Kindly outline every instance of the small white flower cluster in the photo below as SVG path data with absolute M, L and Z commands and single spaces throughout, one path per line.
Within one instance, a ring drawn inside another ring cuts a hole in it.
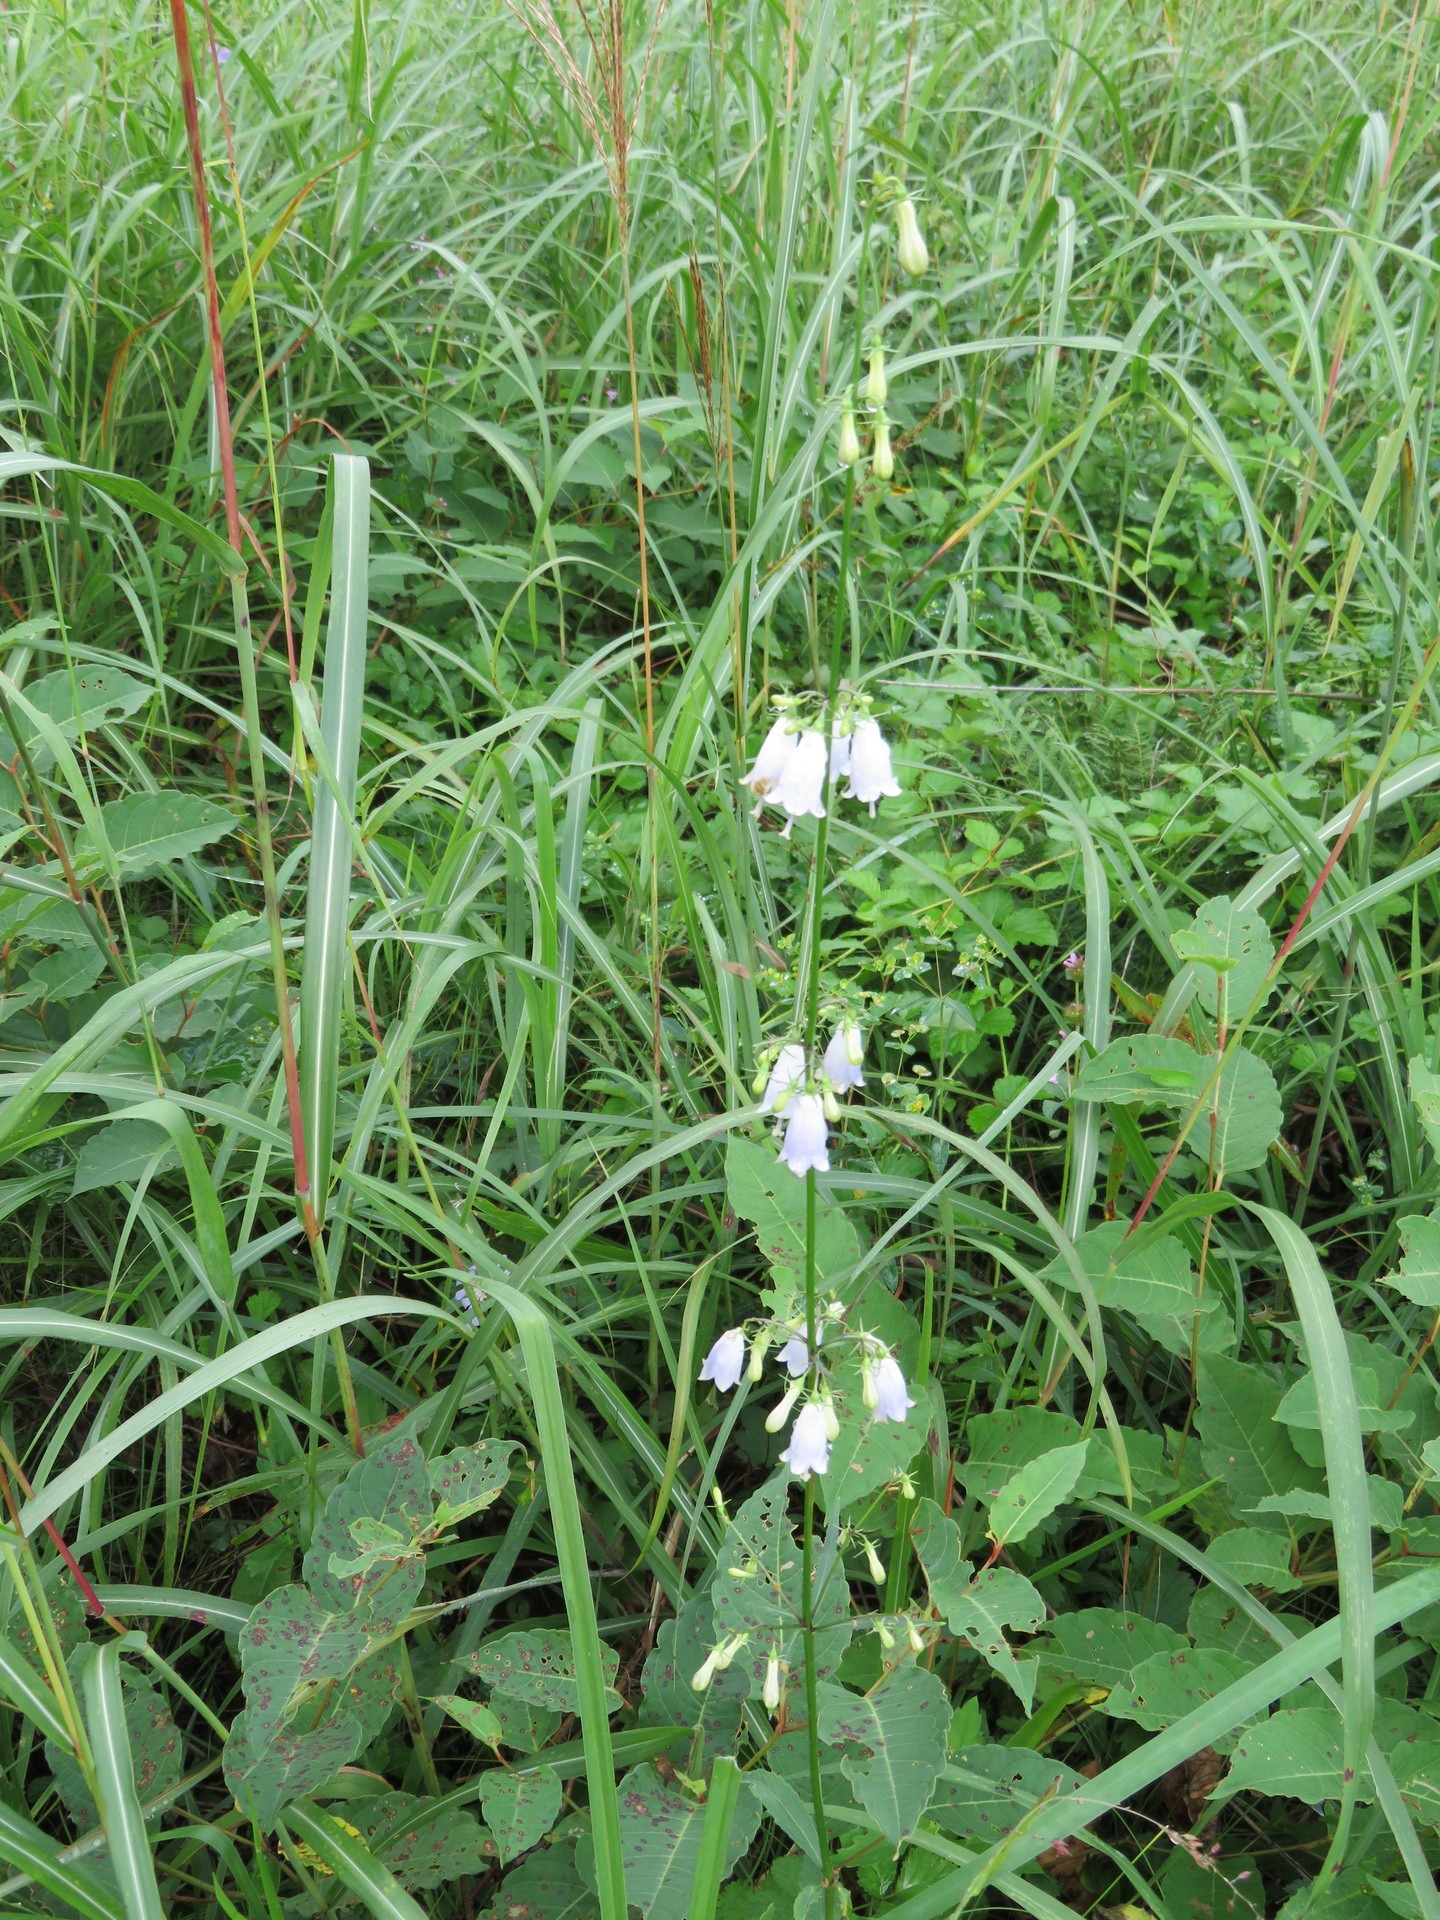
M 879 798 L 898 797 L 901 791 L 895 778 L 889 746 L 876 720 L 853 710 L 836 718 L 828 752 L 822 731 L 802 724 L 793 710 L 793 701 L 786 701 L 761 746 L 743 782 L 757 798 L 757 818 L 767 804 L 784 810 L 788 818 L 781 837 L 788 837 L 797 817 L 825 818 L 826 781 L 849 777 L 844 797 L 866 804 L 873 819 Z
M 828 1470 L 831 1449 L 841 1430 L 829 1384 L 819 1379 L 794 1419 L 789 1444 L 778 1456 L 802 1482 Z M 902 1370 L 883 1342 L 866 1332 L 855 1336 L 860 1352 L 863 1402 L 875 1421 L 904 1423 L 915 1400 L 909 1394 Z M 785 1427 L 812 1371 L 812 1358 L 804 1334 L 788 1322 L 781 1328 L 788 1336 L 777 1357 L 792 1382 L 764 1422 L 767 1432 L 777 1433 Z M 732 1327 L 716 1338 L 698 1376 L 724 1393 L 732 1390 L 747 1371 L 747 1337 L 743 1327 Z M 762 1327 L 750 1344 L 748 1369 L 751 1379 L 760 1379 L 764 1357 L 778 1330 L 772 1323 Z M 843 1310 L 836 1301 L 827 1308 L 827 1320 L 834 1322 Z M 817 1344 L 823 1343 L 826 1327 L 820 1326 Z M 814 1370 L 820 1372 L 818 1353 Z
M 780 1158 L 799 1177 L 811 1170 L 828 1173 L 830 1164 L 827 1145 L 828 1122 L 839 1118 L 838 1095 L 863 1086 L 864 1034 L 857 1021 L 849 1016 L 837 1025 L 817 1068 L 799 1042 L 782 1046 L 765 1080 L 759 1111 L 786 1118 Z

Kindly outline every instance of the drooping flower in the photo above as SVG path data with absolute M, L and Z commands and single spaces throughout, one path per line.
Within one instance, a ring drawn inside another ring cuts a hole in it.
M 719 1336 L 708 1353 L 700 1374 L 700 1380 L 713 1382 L 719 1391 L 728 1392 L 738 1384 L 745 1366 L 746 1346 L 744 1332 L 739 1328 L 731 1328 Z
M 804 1047 L 797 1043 L 789 1043 L 782 1047 L 770 1072 L 760 1107 L 761 1112 L 784 1112 L 796 1089 L 802 1085 L 806 1076 L 806 1057 Z
M 794 1097 L 781 1148 L 781 1158 L 794 1174 L 801 1175 L 812 1169 L 819 1173 L 829 1172 L 830 1163 L 827 1148 L 827 1128 L 822 1100 L 818 1094 L 802 1093 Z
M 877 414 L 875 425 L 875 436 L 871 467 L 873 478 L 887 483 L 893 476 L 895 464 L 888 419 L 882 408 Z
M 799 743 L 799 735 L 791 730 L 788 717 L 782 714 L 773 724 L 761 745 L 753 766 L 744 777 L 744 783 L 763 801 L 771 792 L 782 776 Z
M 771 803 L 783 807 L 790 817 L 786 833 L 795 818 L 807 815 L 822 819 L 825 814 L 824 795 L 827 767 L 827 751 L 824 736 L 816 730 L 807 730 L 800 735 L 795 747 L 768 796 Z
M 810 1363 L 809 1351 L 805 1340 L 799 1333 L 790 1337 L 780 1351 L 777 1357 L 779 1364 L 783 1365 L 792 1379 L 801 1375 L 807 1371 Z
M 851 763 L 846 797 L 867 803 L 873 819 L 877 800 L 883 797 L 898 797 L 901 791 L 894 775 L 890 749 L 876 721 L 867 717 L 859 722 L 852 737 Z
M 851 749 L 851 735 L 841 732 L 841 722 L 837 720 L 832 728 L 829 759 L 829 773 L 832 780 L 840 778 L 849 772 Z
M 717 1645 L 694 1675 L 691 1683 L 694 1691 L 703 1691 L 708 1687 L 716 1673 L 727 1669 L 749 1638 L 749 1633 L 744 1631 L 732 1635 Z
M 884 1585 L 887 1578 L 886 1569 L 872 1542 L 868 1538 L 863 1542 L 870 1576 L 877 1585 Z
M 897 255 L 904 272 L 913 277 L 923 274 L 929 266 L 929 255 L 912 200 L 907 196 L 896 207 L 897 235 Z
M 823 1059 L 823 1072 L 837 1092 L 844 1092 L 863 1085 L 863 1073 L 861 1069 L 864 1047 L 864 1034 L 856 1021 L 850 1019 L 843 1022 L 836 1030 L 827 1046 Z
M 878 1421 L 905 1422 L 907 1410 L 917 1402 L 909 1395 L 901 1369 L 893 1357 L 886 1354 L 874 1369 L 875 1396 L 874 1419 Z
M 861 446 L 856 427 L 853 409 L 848 403 L 842 408 L 837 448 L 838 459 L 843 466 L 854 466 L 861 459 Z
M 825 1408 L 818 1402 L 812 1401 L 802 1408 L 795 1421 L 789 1447 L 780 1454 L 780 1459 L 803 1482 L 813 1473 L 824 1474 L 828 1469 L 831 1447 Z

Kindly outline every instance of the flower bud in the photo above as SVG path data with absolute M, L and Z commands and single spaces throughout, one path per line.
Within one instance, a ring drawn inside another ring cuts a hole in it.
M 901 266 L 907 274 L 913 277 L 925 273 L 929 264 L 928 250 L 911 200 L 907 197 L 896 207 L 897 235 L 897 253 Z
M 827 1390 L 824 1394 L 821 1402 L 825 1419 L 825 1430 L 829 1441 L 832 1445 L 839 1437 L 840 1425 L 833 1401 Z
M 873 1412 L 878 1405 L 878 1396 L 873 1359 L 867 1347 L 862 1356 L 862 1401 L 867 1410 Z
M 859 462 L 862 452 L 852 408 L 847 404 L 842 410 L 837 449 L 838 459 L 843 466 L 854 466 Z
M 777 1710 L 781 1699 L 780 1663 L 777 1649 L 772 1648 L 767 1662 L 762 1697 L 765 1708 L 773 1716 Z
M 875 424 L 875 436 L 871 467 L 873 478 L 886 483 L 892 478 L 895 465 L 888 420 L 882 410 L 877 416 Z
M 791 1411 L 804 1385 L 804 1380 L 802 1376 L 790 1386 L 780 1401 L 767 1417 L 764 1424 L 766 1431 L 773 1434 L 779 1432 L 786 1424 L 789 1419 Z
M 890 1631 L 885 1620 L 881 1617 L 877 1617 L 873 1622 L 874 1630 L 880 1640 L 883 1649 L 887 1652 L 893 1650 L 895 1643 L 894 1636 Z
M 761 1329 L 752 1342 L 747 1373 L 748 1380 L 756 1383 L 762 1378 L 763 1364 L 766 1353 L 773 1337 L 772 1330 L 767 1327 Z
M 693 1690 L 699 1692 L 706 1690 L 711 1683 L 718 1666 L 719 1647 L 716 1647 L 693 1675 L 691 1683 Z
M 878 1555 L 872 1542 L 867 1539 L 864 1543 L 868 1567 L 872 1580 L 878 1585 L 883 1585 L 887 1577 L 886 1568 Z
M 865 385 L 865 398 L 875 407 L 883 407 L 889 394 L 885 370 L 883 346 L 877 341 L 871 348 L 868 375 Z
M 912 1652 L 918 1655 L 925 1651 L 925 1641 L 915 1621 L 907 1617 L 906 1622 L 907 1635 Z

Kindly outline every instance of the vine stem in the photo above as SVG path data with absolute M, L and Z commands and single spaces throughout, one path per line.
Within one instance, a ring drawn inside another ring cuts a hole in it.
M 334 1297 L 312 1195 L 303 1127 L 289 984 L 271 828 L 253 634 L 243 567 L 231 576 L 232 607 L 255 820 L 282 1053 L 297 1206 L 326 1299 Z M 212 383 L 227 535 L 237 558 L 243 554 L 243 530 L 239 506 L 219 298 L 186 0 L 169 0 L 202 261 Z M 345 1407 L 349 1441 L 355 1453 L 364 1455 L 364 1442 L 344 1340 L 338 1330 L 332 1336 L 332 1348 Z

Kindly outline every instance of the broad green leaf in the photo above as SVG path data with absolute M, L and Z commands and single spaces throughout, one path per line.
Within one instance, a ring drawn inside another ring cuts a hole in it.
M 939 1779 L 926 1816 L 952 1835 L 989 1844 L 1005 1838 L 1031 1811 L 1036 1802 L 1084 1790 L 1084 1778 L 1065 1764 L 1026 1747 L 969 1746 L 952 1754 Z
M 1243 1047 L 1237 1047 L 1226 1057 L 1217 1086 L 1207 1095 L 1205 1107 L 1192 1126 L 1186 1141 L 1190 1150 L 1215 1167 L 1232 1174 L 1264 1165 L 1271 1145 L 1280 1137 L 1285 1120 L 1277 1082 L 1269 1066 Z M 1208 1061 L 1204 1064 L 1207 1076 L 1211 1069 Z
M 1045 1606 L 1034 1586 L 1012 1568 L 995 1566 L 976 1574 L 961 1553 L 960 1527 L 933 1501 L 923 1498 L 917 1505 L 911 1536 L 929 1584 L 932 1601 L 944 1616 L 952 1632 L 970 1645 L 1013 1688 L 1028 1715 L 1033 1706 L 1036 1666 L 1033 1660 L 1018 1662 L 1006 1636 L 1006 1630 L 1034 1633 L 1045 1623 Z
M 435 1704 L 439 1706 L 476 1741 L 495 1747 L 502 1743 L 502 1731 L 500 1723 L 495 1714 L 483 1704 L 452 1694 L 434 1695 Z
M 72 1197 L 111 1188 L 121 1182 L 137 1184 L 151 1168 L 154 1176 L 172 1171 L 179 1163 L 179 1155 L 164 1129 L 148 1121 L 121 1118 L 100 1126 L 87 1136 L 78 1157 L 71 1187 Z
M 120 1679 L 126 1735 L 138 1798 L 142 1803 L 165 1793 L 177 1784 L 185 1771 L 181 1737 L 166 1699 L 144 1673 L 121 1664 Z M 46 1755 L 58 1789 L 73 1820 L 83 1831 L 96 1825 L 99 1814 L 68 1740 L 62 1744 L 46 1740 Z M 72 1670 L 80 1664 L 72 1658 Z
M 1431 1309 L 1440 1309 L 1440 1218 L 1433 1214 L 1427 1216 L 1408 1215 L 1398 1222 L 1402 1248 L 1402 1258 L 1398 1269 L 1386 1276 L 1387 1283 L 1416 1304 Z
M 1409 1061 L 1410 1092 L 1422 1126 L 1438 1159 L 1440 1159 L 1440 1075 L 1432 1071 L 1421 1056 L 1416 1056 Z
M 1230 1768 L 1216 1797 L 1227 1799 L 1242 1789 L 1266 1794 L 1292 1797 L 1313 1803 L 1340 1797 L 1344 1742 L 1339 1711 L 1329 1705 L 1279 1711 L 1242 1732 L 1238 1739 Z M 1374 1797 L 1367 1775 L 1360 1798 Z
M 1072 1096 L 1077 1100 L 1149 1105 L 1178 1106 L 1194 1101 L 1204 1085 L 1201 1058 L 1193 1047 L 1175 1038 L 1144 1034 L 1115 1040 L 1099 1054 L 1083 1060 Z
M 497 1768 L 482 1775 L 480 1786 L 481 1809 L 502 1863 L 509 1863 L 538 1843 L 559 1817 L 562 1799 L 560 1782 L 552 1767 L 545 1766 L 523 1776 Z
M 1362 1433 L 1402 1432 L 1414 1424 L 1415 1414 L 1411 1410 L 1388 1407 L 1389 1395 L 1383 1391 L 1373 1369 L 1354 1365 L 1351 1370 Z M 1287 1426 L 1310 1432 L 1320 1432 L 1322 1422 L 1314 1375 L 1306 1372 L 1286 1393 L 1274 1417 Z
M 733 1751 L 743 1703 L 751 1691 L 751 1669 L 740 1657 L 716 1674 L 704 1692 L 697 1693 L 690 1682 L 720 1637 L 716 1629 L 709 1586 L 690 1596 L 676 1617 L 663 1621 L 642 1672 L 641 1724 L 687 1725 L 686 1751 L 693 1742 L 703 1742 L 703 1752 Z
M 770 1148 L 733 1133 L 726 1153 L 727 1200 L 734 1212 L 755 1225 L 757 1245 L 772 1271 L 776 1284 L 773 1304 L 781 1316 L 790 1314 L 803 1287 L 806 1250 L 806 1183 L 795 1179 Z M 844 1211 L 825 1194 L 817 1194 L 816 1268 L 829 1286 L 842 1286 L 859 1261 L 860 1243 Z
M 1113 1718 L 1132 1721 L 1153 1732 L 1173 1724 L 1249 1671 L 1249 1662 L 1221 1650 L 1183 1648 L 1154 1654 L 1137 1664 L 1131 1673 L 1110 1689 L 1102 1710 Z
M 577 1869 L 575 1840 L 567 1840 L 535 1852 L 504 1877 L 493 1911 L 497 1920 L 596 1920 L 599 1910 L 595 1894 Z
M 377 1736 L 393 1709 L 400 1680 L 392 1659 L 374 1655 L 351 1672 L 348 1681 L 328 1687 L 317 1704 L 252 1739 L 251 1715 L 243 1711 L 232 1725 L 223 1755 L 225 1783 L 239 1804 L 251 1812 L 265 1830 L 272 1828 L 277 1814 L 287 1804 L 322 1787 Z
M 275 1590 L 256 1605 L 239 1637 L 250 1741 L 257 1756 L 273 1731 L 304 1703 L 311 1702 L 317 1712 L 363 1658 L 369 1641 L 363 1624 L 354 1614 L 327 1611 L 303 1586 L 291 1585 Z
M 1221 1301 L 1215 1290 L 1200 1294 L 1198 1272 L 1179 1238 L 1171 1236 L 1143 1245 L 1135 1252 L 1124 1221 L 1107 1222 L 1077 1237 L 1075 1250 L 1102 1306 L 1126 1313 L 1166 1351 L 1188 1359 L 1196 1317 L 1200 1319 L 1200 1351 L 1222 1350 L 1233 1343 L 1233 1330 L 1225 1316 L 1216 1317 Z M 1056 1259 L 1042 1276 L 1050 1286 L 1074 1292 L 1077 1286 L 1067 1261 Z
M 445 1529 L 489 1506 L 503 1491 L 509 1479 L 511 1458 L 519 1442 L 491 1440 L 477 1445 L 457 1448 L 429 1465 L 430 1486 L 436 1505 L 434 1524 L 437 1529 Z
M 1306 1464 L 1276 1417 L 1285 1392 L 1270 1371 L 1213 1354 L 1200 1362 L 1198 1425 L 1206 1473 L 1221 1479 L 1236 1517 L 1248 1521 L 1265 1496 L 1323 1490 L 1323 1472 Z M 1282 1517 L 1276 1516 L 1273 1530 L 1289 1532 Z
M 1291 1571 L 1288 1542 L 1278 1533 L 1252 1528 L 1240 1528 L 1217 1536 L 1207 1548 L 1207 1558 L 1244 1585 L 1285 1592 L 1299 1588 L 1303 1584 Z
M 135 712 L 152 697 L 153 689 L 114 665 L 90 665 L 54 671 L 24 686 L 24 701 L 49 721 L 64 740 L 72 742 L 100 726 Z M 48 741 L 21 707 L 11 703 L 24 745 L 37 772 L 45 772 L 53 763 L 54 756 Z M 17 744 L 0 727 L 0 763 L 7 767 L 16 758 Z
M 491 1710 L 500 1727 L 501 1745 L 526 1753 L 538 1753 L 550 1743 L 561 1722 L 563 1713 L 502 1693 L 492 1695 Z
M 374 1448 L 354 1465 L 328 1498 L 303 1562 L 303 1577 L 319 1603 L 335 1613 L 354 1613 L 374 1636 L 389 1634 L 414 1604 L 424 1582 L 424 1558 L 412 1548 L 411 1558 L 385 1562 L 363 1572 L 341 1573 L 336 1565 L 355 1561 L 358 1544 L 352 1530 L 355 1521 L 377 1522 L 405 1541 L 416 1543 L 432 1531 L 434 1511 L 426 1459 L 416 1442 L 409 1437 Z
M 233 830 L 236 819 L 228 808 L 193 794 L 169 791 L 133 794 L 104 804 L 98 809 L 104 833 L 121 876 L 130 880 L 203 849 Z M 105 850 L 86 828 L 77 835 L 75 853 L 77 869 L 92 871 L 106 865 Z
M 1072 1493 L 1086 1465 L 1088 1444 L 1080 1443 L 1051 1450 L 1026 1465 L 1002 1487 L 990 1506 L 989 1531 L 992 1538 L 1009 1546 L 1025 1538 L 1062 1506 Z
M 571 1634 L 555 1629 L 535 1629 L 505 1635 L 467 1657 L 466 1667 L 499 1695 L 554 1712 L 571 1713 L 578 1711 L 579 1693 Z M 602 1645 L 601 1654 L 605 1694 L 617 1707 L 620 1703 L 613 1684 L 618 1672 L 618 1655 L 607 1645 Z
M 1210 1021 L 1231 1026 L 1249 1012 L 1253 1000 L 1265 982 L 1276 951 L 1268 928 L 1256 909 L 1237 905 L 1224 895 L 1199 906 L 1190 927 L 1175 931 L 1170 937 L 1177 954 L 1196 968 L 1199 984 L 1197 996 Z
M 92 947 L 63 949 L 48 956 L 31 967 L 26 982 L 26 988 L 35 1002 L 44 1005 L 66 1002 L 90 989 L 105 969 L 104 957 Z
M 937 1676 L 908 1661 L 890 1672 L 866 1695 L 855 1695 L 828 1683 L 819 1688 L 820 1733 L 825 1742 L 843 1749 L 842 1768 L 861 1802 L 896 1849 L 913 1834 L 927 1807 L 933 1786 L 946 1759 L 950 1701 L 946 1688 Z
M 1039 1649 L 1044 1671 L 1109 1689 L 1121 1685 L 1141 1662 L 1155 1654 L 1184 1651 L 1188 1642 L 1175 1629 L 1135 1613 L 1105 1608 L 1087 1608 L 1059 1614 L 1047 1625 L 1047 1643 Z
M 345 1803 L 345 1821 L 358 1828 L 370 1852 L 382 1862 L 408 1890 L 422 1890 L 450 1884 L 460 1878 L 485 1872 L 498 1857 L 495 1844 L 471 1813 L 459 1808 L 441 1808 L 433 1801 L 401 1792 L 391 1792 Z
M 375 1858 L 363 1841 L 345 1823 L 302 1800 L 286 1811 L 286 1823 L 340 1881 L 368 1907 L 377 1920 L 429 1920 L 424 1911 L 406 1891 L 389 1867 Z
M 751 1636 L 732 1664 L 750 1677 L 751 1698 L 761 1695 L 771 1650 L 794 1675 L 803 1672 L 803 1642 L 798 1624 L 802 1610 L 802 1554 L 789 1516 L 790 1481 L 781 1474 L 765 1484 L 738 1509 L 721 1545 L 711 1591 L 716 1638 L 744 1631 Z M 826 1676 L 838 1665 L 852 1632 L 849 1588 L 838 1566 L 821 1585 L 819 1567 L 815 1568 L 815 1649 L 817 1678 Z
M 620 1783 L 621 1832 L 627 1899 L 650 1920 L 686 1920 L 700 1853 L 705 1805 L 664 1781 L 648 1762 L 632 1770 Z M 742 1791 L 725 1851 L 724 1872 L 728 1873 L 753 1839 L 761 1813 L 749 1794 Z

